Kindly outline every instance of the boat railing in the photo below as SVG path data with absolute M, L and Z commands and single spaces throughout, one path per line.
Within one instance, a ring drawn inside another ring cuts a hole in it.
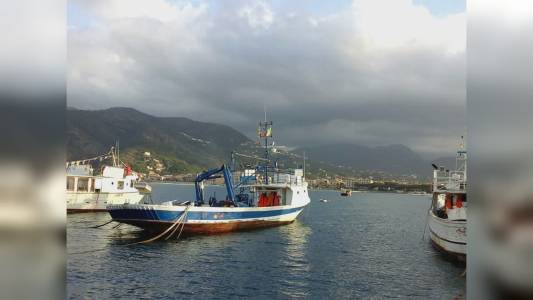
M 434 175 L 433 182 L 433 191 L 448 191 L 452 190 L 457 191 L 466 191 L 467 186 L 466 173 L 463 171 L 456 171 L 442 172 L 436 171 Z
M 301 176 L 289 173 L 290 172 L 277 171 L 279 172 L 273 172 L 268 174 L 269 180 L 267 181 L 271 184 L 283 184 L 300 185 L 304 185 L 305 179 Z M 237 173 L 237 176 L 233 176 L 237 181 L 234 186 L 239 186 L 243 185 L 259 183 L 263 181 L 263 174 L 259 173 L 251 175 L 243 175 L 243 173 Z
M 304 181 L 303 177 L 292 174 L 281 173 L 277 173 L 273 175 L 271 179 L 272 183 L 277 184 L 286 184 L 301 185 L 305 182 Z

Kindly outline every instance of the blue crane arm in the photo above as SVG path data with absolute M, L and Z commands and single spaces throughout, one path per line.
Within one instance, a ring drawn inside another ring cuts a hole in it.
M 220 178 L 220 175 L 216 175 L 219 173 L 222 173 L 224 178 L 228 196 L 229 200 L 235 204 L 235 194 L 233 186 L 232 176 L 230 170 L 225 166 L 227 165 L 223 165 L 219 168 L 215 168 L 201 173 L 197 175 L 195 182 L 196 199 L 197 203 L 203 203 L 203 193 L 202 189 L 201 184 L 204 180 L 207 180 L 216 178 Z

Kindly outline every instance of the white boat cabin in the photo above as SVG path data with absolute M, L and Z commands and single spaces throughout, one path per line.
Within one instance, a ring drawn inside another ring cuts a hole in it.
M 262 207 L 278 206 L 293 205 L 297 205 L 301 202 L 306 201 L 308 191 L 307 184 L 303 175 L 303 169 L 295 169 L 294 174 L 276 173 L 269 177 L 268 184 L 260 183 L 263 180 L 259 177 L 256 184 L 251 184 L 246 187 L 250 187 L 254 198 L 253 206 Z M 247 176 L 251 176 L 252 175 L 246 172 Z
M 103 170 L 101 175 L 93 175 L 93 168 L 89 165 L 76 165 L 68 167 L 67 171 L 67 180 L 66 184 L 67 192 L 82 193 L 125 193 L 138 192 L 137 188 L 135 187 L 139 179 L 137 173 L 131 171 L 131 169 L 127 168 L 108 166 L 104 166 Z
M 447 170 L 443 167 L 435 167 L 433 177 L 432 187 L 433 191 L 432 209 L 434 214 L 439 218 L 453 220 L 466 220 L 467 196 L 467 186 L 466 151 L 464 150 L 457 151 L 456 170 L 453 171 Z

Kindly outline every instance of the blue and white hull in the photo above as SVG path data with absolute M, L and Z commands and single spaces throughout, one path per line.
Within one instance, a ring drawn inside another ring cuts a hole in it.
M 290 205 L 269 207 L 222 207 L 190 206 L 187 210 L 187 206 L 153 205 L 144 204 L 134 205 L 130 204 L 116 205 L 109 205 L 107 209 L 114 221 L 128 224 L 148 230 L 153 231 L 160 231 L 169 227 L 173 224 L 185 213 L 183 232 L 186 234 L 209 234 L 276 226 L 292 223 L 302 211 L 307 204 L 299 206 Z

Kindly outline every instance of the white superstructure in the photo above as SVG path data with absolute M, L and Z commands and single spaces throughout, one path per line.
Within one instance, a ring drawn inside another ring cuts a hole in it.
M 467 184 L 467 152 L 464 148 L 464 144 L 457 152 L 456 163 L 456 169 L 452 171 L 447 170 L 443 167 L 434 166 L 432 205 L 428 213 L 429 217 L 428 222 L 431 240 L 437 248 L 462 260 L 466 259 L 467 232 L 466 228 L 467 216 L 467 194 L 466 190 Z
M 128 203 L 135 204 L 140 203 L 144 196 L 152 191 L 150 186 L 143 182 L 140 182 L 140 176 L 129 167 L 125 165 L 122 167 L 117 165 L 113 166 L 103 166 L 100 174 L 94 176 L 94 170 L 90 164 L 82 164 L 76 163 L 67 165 L 66 188 L 66 194 L 67 212 L 75 212 L 106 211 L 107 204 L 121 204 Z M 117 160 L 113 159 L 114 163 Z

